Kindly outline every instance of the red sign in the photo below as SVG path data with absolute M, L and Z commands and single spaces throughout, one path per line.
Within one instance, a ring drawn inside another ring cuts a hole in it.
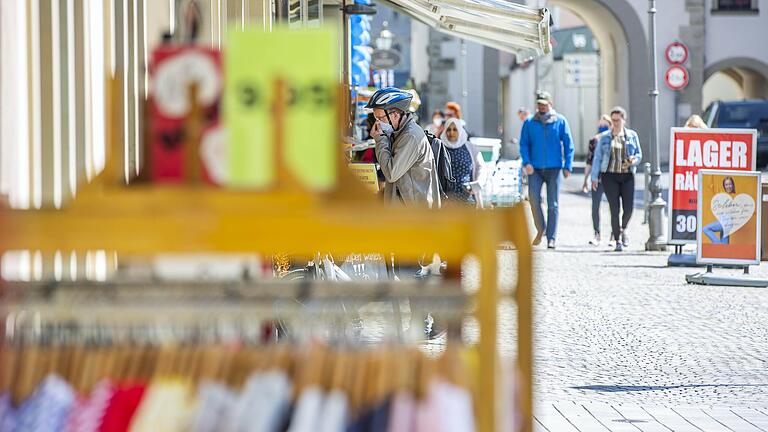
M 667 60 L 670 64 L 677 65 L 683 64 L 687 61 L 689 52 L 687 46 L 680 42 L 674 42 L 667 46 L 665 52 L 665 56 Z
M 203 146 L 212 141 L 218 134 L 220 104 L 222 89 L 222 69 L 220 52 L 212 49 L 189 45 L 160 46 L 153 52 L 150 70 L 152 82 L 150 100 L 151 117 L 150 124 L 151 135 L 149 151 L 151 172 L 150 176 L 154 182 L 178 182 L 183 180 L 185 155 L 189 145 L 184 128 L 190 108 L 189 89 L 192 84 L 197 84 L 199 101 L 204 115 Z M 206 180 L 215 183 L 210 169 L 203 165 L 202 172 Z M 200 154 L 214 153 L 203 150 Z
M 756 129 L 700 129 L 672 128 L 670 143 L 670 176 L 668 213 L 669 219 L 669 244 L 691 244 L 696 242 L 697 222 L 698 183 L 697 176 L 699 169 L 711 169 L 737 171 L 754 171 L 756 164 Z
M 687 70 L 684 66 L 674 65 L 667 69 L 665 76 L 665 82 L 668 88 L 674 91 L 678 91 L 681 90 L 687 86 L 689 81 L 689 75 Z

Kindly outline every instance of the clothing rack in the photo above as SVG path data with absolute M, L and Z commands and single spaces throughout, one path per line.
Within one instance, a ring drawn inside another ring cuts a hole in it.
M 62 211 L 21 211 L 0 209 L 0 251 L 19 250 L 64 251 L 113 250 L 127 258 L 163 253 L 257 253 L 267 256 L 284 250 L 307 257 L 320 250 L 339 255 L 363 251 L 381 251 L 414 261 L 426 251 L 438 251 L 442 259 L 457 265 L 467 254 L 476 256 L 481 265 L 480 288 L 474 296 L 474 313 L 481 332 L 477 348 L 479 367 L 475 370 L 477 427 L 482 432 L 497 430 L 502 409 L 497 408 L 502 387 L 499 373 L 503 369 L 497 350 L 498 279 L 496 254 L 499 244 L 510 242 L 516 248 L 517 278 L 514 295 L 517 306 L 517 334 L 508 338 L 517 342 L 516 368 L 520 389 L 520 431 L 532 431 L 532 393 L 533 354 L 532 319 L 532 259 L 525 209 L 520 206 L 481 212 L 449 205 L 439 211 L 385 206 L 367 192 L 343 167 L 343 158 L 339 150 L 336 188 L 322 193 L 303 191 L 284 164 L 283 132 L 286 106 L 284 81 L 276 79 L 274 156 L 277 178 L 272 189 L 258 193 L 240 190 L 225 190 L 202 186 L 195 179 L 184 185 L 145 185 L 120 186 L 124 175 L 120 161 L 122 146 L 121 77 L 110 77 L 107 94 L 108 141 L 106 168 L 94 181 L 78 190 L 78 196 Z M 199 150 L 201 114 L 192 87 L 191 152 Z M 376 285 L 360 288 L 374 298 L 388 291 L 389 295 L 400 294 L 399 287 Z M 288 288 L 292 297 L 319 295 L 321 291 L 300 287 Z M 339 119 L 343 119 L 346 107 L 339 103 Z M 47 295 L 60 296 L 59 286 Z M 419 287 L 408 294 L 417 299 Z M 282 295 L 276 286 L 269 294 Z

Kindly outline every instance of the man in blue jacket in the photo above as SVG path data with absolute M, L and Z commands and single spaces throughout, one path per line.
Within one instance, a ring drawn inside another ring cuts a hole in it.
M 571 175 L 574 150 L 573 141 L 567 120 L 552 108 L 552 97 L 548 92 L 540 91 L 536 95 L 537 113 L 525 121 L 521 132 L 520 143 L 520 150 L 525 171 L 528 176 L 529 198 L 535 224 L 538 231 L 532 245 L 537 245 L 541 242 L 542 236 L 546 234 L 548 248 L 554 249 L 556 236 L 558 213 L 558 202 L 560 183 L 560 172 L 566 178 Z M 541 190 L 545 183 L 547 191 L 547 217 L 545 221 L 541 203 Z

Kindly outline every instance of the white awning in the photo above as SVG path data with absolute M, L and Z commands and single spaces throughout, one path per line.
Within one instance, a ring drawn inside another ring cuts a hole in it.
M 386 0 L 403 12 L 445 33 L 501 50 L 514 53 L 524 57 L 532 57 L 547 54 L 551 51 L 550 38 L 550 14 L 546 8 L 532 8 L 502 0 Z

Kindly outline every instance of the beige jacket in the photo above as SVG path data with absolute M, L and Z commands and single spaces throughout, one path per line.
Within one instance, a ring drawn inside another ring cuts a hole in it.
M 392 201 L 401 202 L 408 206 L 427 206 L 433 208 L 440 208 L 439 188 L 434 159 L 431 148 L 424 132 L 414 120 L 413 115 L 408 115 L 400 129 L 393 134 L 394 143 L 389 136 L 383 135 L 376 138 L 375 152 L 387 183 L 383 192 L 385 199 Z

